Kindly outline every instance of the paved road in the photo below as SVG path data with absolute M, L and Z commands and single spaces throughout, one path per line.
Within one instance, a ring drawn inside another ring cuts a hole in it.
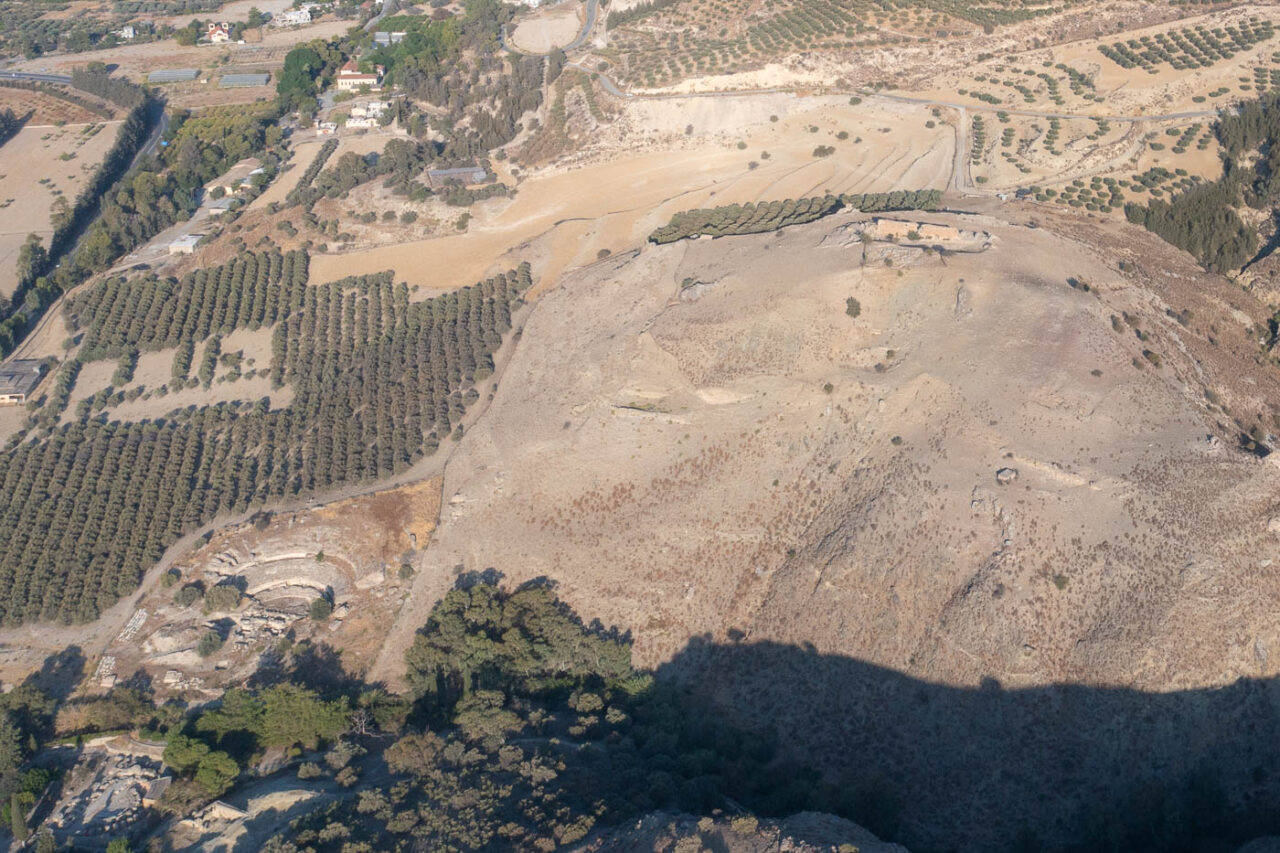
M 165 112 L 163 103 L 157 102 L 156 108 L 162 111 L 147 141 L 139 150 L 135 158 L 134 163 L 143 156 L 152 156 L 157 152 L 159 144 L 169 125 L 169 114 Z
M 365 32 L 372 32 L 383 19 L 389 16 L 394 16 L 399 10 L 399 5 L 398 0 L 384 0 L 379 13 L 370 19 L 364 26 Z
M 50 74 L 19 72 L 9 71 L 0 72 L 0 79 L 28 80 L 28 81 L 52 83 L 65 84 L 70 84 L 72 79 L 70 76 Z
M 598 14 L 598 0 L 588 0 L 587 5 L 587 15 L 582 30 L 574 40 L 564 47 L 565 52 L 570 51 L 582 46 L 586 41 L 595 25 Z

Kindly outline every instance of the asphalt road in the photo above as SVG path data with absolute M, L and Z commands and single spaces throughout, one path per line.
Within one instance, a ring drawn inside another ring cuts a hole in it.
M 161 110 L 161 115 L 146 143 L 140 148 L 135 158 L 135 164 L 138 158 L 156 154 L 161 140 L 169 126 L 169 114 L 164 112 L 163 103 L 158 103 L 157 108 Z
M 399 11 L 399 5 L 398 0 L 384 0 L 381 8 L 378 14 L 372 17 L 364 26 L 365 32 L 373 32 L 381 21 L 386 17 L 393 16 Z
M 576 38 L 569 44 L 564 47 L 564 51 L 571 51 L 583 45 L 586 41 L 595 25 L 598 14 L 598 0 L 588 0 L 587 5 L 587 13 L 586 20 L 582 29 Z
M 20 72 L 8 71 L 0 71 L 0 79 L 29 80 L 29 81 L 40 82 L 64 84 L 70 84 L 72 78 L 69 76 L 50 74 Z

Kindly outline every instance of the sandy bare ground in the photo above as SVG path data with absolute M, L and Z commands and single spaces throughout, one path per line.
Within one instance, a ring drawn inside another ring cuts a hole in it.
M 954 141 L 948 127 L 925 128 L 920 117 L 896 108 L 852 108 L 845 99 L 783 99 L 792 112 L 772 123 L 765 112 L 758 123 L 740 131 L 741 150 L 728 134 L 680 144 L 684 147 L 650 150 L 570 168 L 559 167 L 523 179 L 513 200 L 476 205 L 473 223 L 466 233 L 371 250 L 312 257 L 311 280 L 319 283 L 350 275 L 394 269 L 398 278 L 423 286 L 423 295 L 472 283 L 511 260 L 506 253 L 542 236 L 551 248 L 538 273 L 549 282 L 571 267 L 594 262 L 600 250 L 618 251 L 641 243 L 652 229 L 666 222 L 674 212 L 700 206 L 806 196 L 824 192 L 859 192 L 946 186 Z M 832 145 L 837 151 L 829 157 L 814 157 L 818 145 Z M 677 101 L 643 109 L 679 110 Z M 711 109 L 699 102 L 691 109 Z
M 537 11 L 529 17 L 522 19 L 511 34 L 511 39 L 516 47 L 534 53 L 546 53 L 571 43 L 582 27 L 583 6 L 579 1 L 559 4 Z
M 989 678 L 1008 688 L 1059 683 L 1118 685 L 1153 691 L 1229 684 L 1240 677 L 1271 677 L 1277 668 L 1256 652 L 1280 644 L 1280 541 L 1266 530 L 1274 505 L 1274 465 L 1233 449 L 1234 433 L 1204 401 L 1208 386 L 1253 409 L 1278 389 L 1275 372 L 1247 367 L 1256 346 L 1242 334 L 1263 309 L 1226 280 L 1205 275 L 1150 236 L 1122 225 L 1070 235 L 1076 217 L 1051 218 L 1033 229 L 987 216 L 928 215 L 896 218 L 989 232 L 992 246 L 980 254 L 938 253 L 859 240 L 857 215 L 843 215 L 779 233 L 651 247 L 571 276 L 538 300 L 489 412 L 464 437 L 446 469 L 442 516 L 405 615 L 389 634 L 388 649 L 402 648 L 431 604 L 463 570 L 497 569 L 511 586 L 546 575 L 577 612 L 632 632 L 641 664 L 668 662 L 696 635 L 724 644 L 774 642 L 932 682 L 975 688 Z M 784 726 L 793 748 L 817 758 L 849 736 L 840 716 L 828 732 Z M 1124 312 L 1148 335 L 1146 342 L 1108 319 Z M 954 804 L 911 800 L 905 819 Z M 1239 341 L 1218 349 L 1207 339 L 1215 326 Z M 1120 273 L 1118 259 L 1142 257 L 1142 274 Z M 1186 307 L 1198 318 L 1186 328 L 1164 313 Z M 998 485 L 997 470 L 1017 469 L 1013 485 Z M 856 321 L 844 312 L 849 295 L 862 303 Z M 777 695 L 760 708 L 802 705 Z M 1092 284 L 1088 292 L 1068 285 L 1069 275 Z M 1141 353 L 1146 348 L 1162 357 L 1157 369 Z
M 283 204 L 287 196 L 296 186 L 301 177 L 311 163 L 322 146 L 324 142 L 318 140 L 306 142 L 293 146 L 292 155 L 287 167 L 265 191 L 249 205 L 249 210 L 255 210 L 269 206 L 273 202 Z
M 48 218 L 58 192 L 71 204 L 114 141 L 120 122 L 103 122 L 95 124 L 70 124 L 60 127 L 26 127 L 0 149 L 0 296 L 10 296 L 17 284 L 15 265 L 19 249 L 29 233 L 37 233 L 47 244 L 53 230 Z M 91 135 L 89 129 L 101 128 Z

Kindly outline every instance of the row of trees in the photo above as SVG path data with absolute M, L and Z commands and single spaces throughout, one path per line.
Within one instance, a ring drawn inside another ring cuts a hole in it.
M 707 209 L 695 209 L 674 214 L 669 224 L 655 230 L 649 237 L 650 242 L 662 244 L 700 235 L 719 236 L 761 233 L 776 230 L 782 227 L 810 222 L 846 208 L 869 212 L 901 210 L 936 210 L 941 200 L 941 192 L 936 189 L 885 193 L 833 195 L 769 202 L 730 205 Z
M 145 91 L 125 78 L 111 76 L 102 62 L 94 62 L 87 66 L 74 68 L 71 75 L 73 87 L 112 102 L 126 109 L 134 109 L 142 105 L 146 98 Z
M 531 283 L 528 266 L 432 300 L 410 303 L 406 285 L 393 285 L 390 273 L 309 287 L 301 283 L 305 264 L 295 256 L 257 256 L 251 283 L 247 259 L 204 272 L 203 283 L 175 284 L 184 300 L 159 284 L 100 283 L 74 302 L 73 332 L 85 331 L 89 355 L 132 358 L 132 352 L 175 340 L 193 343 L 198 332 L 239 327 L 277 317 L 270 371 L 275 384 L 289 383 L 295 392 L 288 408 L 271 409 L 268 400 L 178 410 L 155 422 L 105 422 L 105 418 L 73 422 L 35 440 L 16 439 L 0 462 L 0 526 L 0 617 L 8 624 L 40 619 L 87 621 L 135 588 L 142 574 L 175 539 L 224 513 L 240 513 L 264 503 L 393 475 L 434 450 L 455 428 L 467 405 L 479 396 L 471 385 L 489 374 L 520 292 Z M 56 399 L 41 411 L 51 428 L 73 385 L 78 358 L 59 371 Z
M 325 141 L 286 198 L 286 203 L 292 205 L 303 203 L 303 199 L 309 195 L 310 186 L 330 158 L 337 149 L 339 142 L 335 137 Z
M 0 145 L 2 145 L 18 133 L 25 122 L 19 117 L 10 109 L 5 109 L 0 112 Z

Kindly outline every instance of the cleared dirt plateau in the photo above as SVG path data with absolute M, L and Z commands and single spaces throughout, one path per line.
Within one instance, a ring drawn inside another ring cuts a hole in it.
M 581 17 L 583 13 L 581 4 L 575 2 L 557 5 L 537 12 L 520 22 L 513 31 L 511 39 L 517 48 L 533 53 L 547 53 L 571 43 L 577 35 L 582 25 Z
M 413 593 L 374 673 L 389 675 L 422 615 L 462 570 L 498 569 L 510 585 L 548 575 L 579 614 L 632 632 L 638 660 L 707 692 L 747 723 L 775 727 L 783 748 L 841 776 L 882 777 L 901 799 L 903 844 L 924 849 L 1000 849 L 1028 825 L 1044 839 L 1062 841 L 1098 803 L 1119 803 L 1149 779 L 1175 789 L 1195 768 L 1208 766 L 1234 797 L 1263 769 L 1264 786 L 1280 784 L 1280 724 L 1268 689 L 1240 678 L 1274 676 L 1280 656 L 1280 543 L 1267 527 L 1277 510 L 1275 462 L 1238 450 L 1238 426 L 1207 402 L 1206 390 L 1248 424 L 1280 395 L 1276 368 L 1258 366 L 1254 325 L 1268 314 L 1255 301 L 1141 231 L 1037 213 L 1039 228 L 976 215 L 900 214 L 908 231 L 925 222 L 986 235 L 985 252 L 936 251 L 858 239 L 867 218 L 849 213 L 774 234 L 649 246 L 578 272 L 539 299 L 487 415 L 467 433 L 447 467 L 441 520 Z M 996 472 L 1008 467 L 1017 478 L 1000 486 Z M 1141 258 L 1124 274 L 1117 262 Z

